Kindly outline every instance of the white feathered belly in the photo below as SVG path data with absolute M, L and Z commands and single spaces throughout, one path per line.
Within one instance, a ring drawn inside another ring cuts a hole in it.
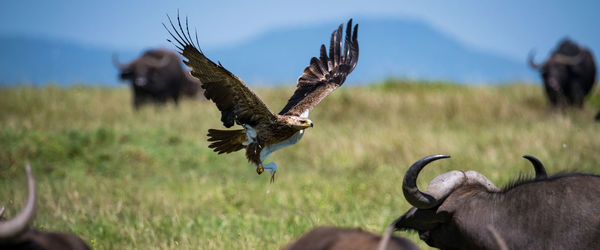
M 300 130 L 288 138 L 280 142 L 272 144 L 266 146 L 261 150 L 260 157 L 261 163 L 272 153 L 283 148 L 296 144 L 303 136 L 304 130 Z M 255 129 L 250 126 L 245 125 L 245 130 L 248 140 L 242 144 L 247 145 L 256 141 L 257 133 Z
M 262 150 L 260 154 L 260 159 L 262 163 L 271 153 L 272 153 L 283 148 L 296 144 L 303 136 L 304 130 L 300 130 L 288 138 L 280 142 L 276 143 L 266 146 Z M 255 129 L 248 125 L 244 125 L 245 130 L 248 140 L 248 141 L 243 143 L 243 145 L 248 145 L 256 141 L 257 133 Z M 307 110 L 299 116 L 307 119 L 309 114 L 309 110 Z
M 289 137 L 289 138 L 277 143 L 272 144 L 267 146 L 262 150 L 260 154 L 260 158 L 261 162 L 263 161 L 272 153 L 283 148 L 296 144 L 302 137 L 304 132 L 304 130 L 300 130 Z

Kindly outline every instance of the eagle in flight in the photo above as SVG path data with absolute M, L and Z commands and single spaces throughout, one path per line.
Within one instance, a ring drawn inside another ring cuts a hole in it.
M 343 23 L 332 33 L 328 55 L 325 45 L 321 45 L 319 57 L 312 57 L 309 64 L 299 78 L 297 88 L 283 109 L 278 113 L 272 112 L 256 94 L 248 88 L 242 80 L 223 67 L 220 63 L 216 64 L 205 56 L 199 48 L 197 36 L 195 44 L 190 34 L 187 17 L 185 21 L 185 30 L 178 15 L 176 27 L 170 17 L 167 16 L 172 30 L 162 23 L 174 40 L 167 39 L 178 48 L 180 53 L 188 60 L 183 62 L 192 69 L 191 74 L 201 81 L 205 97 L 213 101 L 221 112 L 221 120 L 224 126 L 229 128 L 236 124 L 240 125 L 244 129 L 230 130 L 208 129 L 209 147 L 219 154 L 234 152 L 246 148 L 246 157 L 255 167 L 259 175 L 266 169 L 271 172 L 271 183 L 277 170 L 276 163 L 265 163 L 265 159 L 273 152 L 296 143 L 302 138 L 305 129 L 313 126 L 313 122 L 308 119 L 309 112 L 324 98 L 343 84 L 346 78 L 354 69 L 358 60 L 359 48 L 357 40 L 357 24 L 352 31 L 352 19 L 348 20 L 345 36 L 343 40 Z

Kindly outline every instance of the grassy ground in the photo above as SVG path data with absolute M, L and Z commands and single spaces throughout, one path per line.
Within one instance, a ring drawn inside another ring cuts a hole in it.
M 69 231 L 81 236 L 96 249 L 275 249 L 294 239 L 307 230 L 319 225 L 358 227 L 378 232 L 409 208 L 401 193 L 401 181 L 408 166 L 423 156 L 441 153 L 450 154 L 453 158 L 435 163 L 424 171 L 419 181 L 422 188 L 432 177 L 452 169 L 473 169 L 479 171 L 501 187 L 521 173 L 532 174 L 532 167 L 521 156 L 529 153 L 541 159 L 551 173 L 572 169 L 600 174 L 600 124 L 592 120 L 600 105 L 600 98 L 590 99 L 582 111 L 553 112 L 548 109 L 542 90 L 538 86 L 517 84 L 488 87 L 472 87 L 440 83 L 419 84 L 415 83 L 388 82 L 371 86 L 339 89 L 321 103 L 310 115 L 316 126 L 309 129 L 300 143 L 273 154 L 270 159 L 278 163 L 279 170 L 276 182 L 270 185 L 268 175 L 258 176 L 240 152 L 219 156 L 207 149 L 206 132 L 208 128 L 220 128 L 219 115 L 212 102 L 186 101 L 178 107 L 146 108 L 137 113 L 132 111 L 129 90 L 82 87 L 9 88 L 0 90 L 0 203 L 6 207 L 9 218 L 21 209 L 25 193 L 24 161 L 32 164 L 37 182 L 39 204 L 34 226 L 57 231 Z M 280 89 L 258 89 L 258 94 L 277 112 L 291 94 L 292 88 Z M 414 232 L 400 232 L 395 235 L 407 237 L 425 248 Z

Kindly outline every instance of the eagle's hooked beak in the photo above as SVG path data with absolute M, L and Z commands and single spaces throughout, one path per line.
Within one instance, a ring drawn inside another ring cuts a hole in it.
M 308 121 L 308 122 L 303 124 L 302 127 L 306 128 L 313 127 L 313 122 L 312 121 Z
M 297 130 L 303 130 L 308 128 L 313 127 L 313 122 L 311 120 L 307 119 L 299 121 L 297 123 L 293 125 Z

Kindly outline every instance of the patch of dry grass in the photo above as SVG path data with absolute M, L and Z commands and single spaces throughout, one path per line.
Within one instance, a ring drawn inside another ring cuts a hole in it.
M 532 168 L 522 155 L 532 153 L 544 162 L 550 173 L 568 169 L 599 173 L 600 125 L 592 120 L 600 104 L 596 100 L 597 92 L 582 111 L 553 112 L 548 109 L 541 88 L 534 85 L 518 84 L 478 87 L 439 83 L 417 83 L 391 81 L 377 85 L 341 88 L 323 101 L 310 115 L 316 126 L 308 130 L 300 143 L 275 153 L 269 158 L 279 165 L 277 181 L 269 185 L 268 176 L 258 176 L 242 154 L 218 155 L 207 149 L 206 134 L 207 128 L 221 128 L 220 117 L 212 102 L 186 101 L 179 106 L 149 107 L 136 113 L 131 110 L 129 90 L 81 87 L 7 88 L 0 91 L 0 202 L 7 207 L 7 215 L 12 216 L 21 208 L 25 193 L 24 162 L 31 161 L 38 184 L 39 204 L 35 226 L 53 230 L 75 232 L 98 249 L 275 249 L 317 225 L 336 225 L 382 232 L 386 225 L 409 208 L 401 193 L 400 187 L 404 172 L 411 163 L 426 155 L 442 153 L 452 155 L 451 159 L 434 163 L 423 172 L 418 184 L 424 187 L 432 177 L 452 169 L 471 169 L 479 171 L 500 186 L 522 173 L 533 174 Z M 279 89 L 258 89 L 258 93 L 275 112 L 282 107 L 292 92 L 291 88 Z M 414 233 L 397 233 L 427 248 Z

